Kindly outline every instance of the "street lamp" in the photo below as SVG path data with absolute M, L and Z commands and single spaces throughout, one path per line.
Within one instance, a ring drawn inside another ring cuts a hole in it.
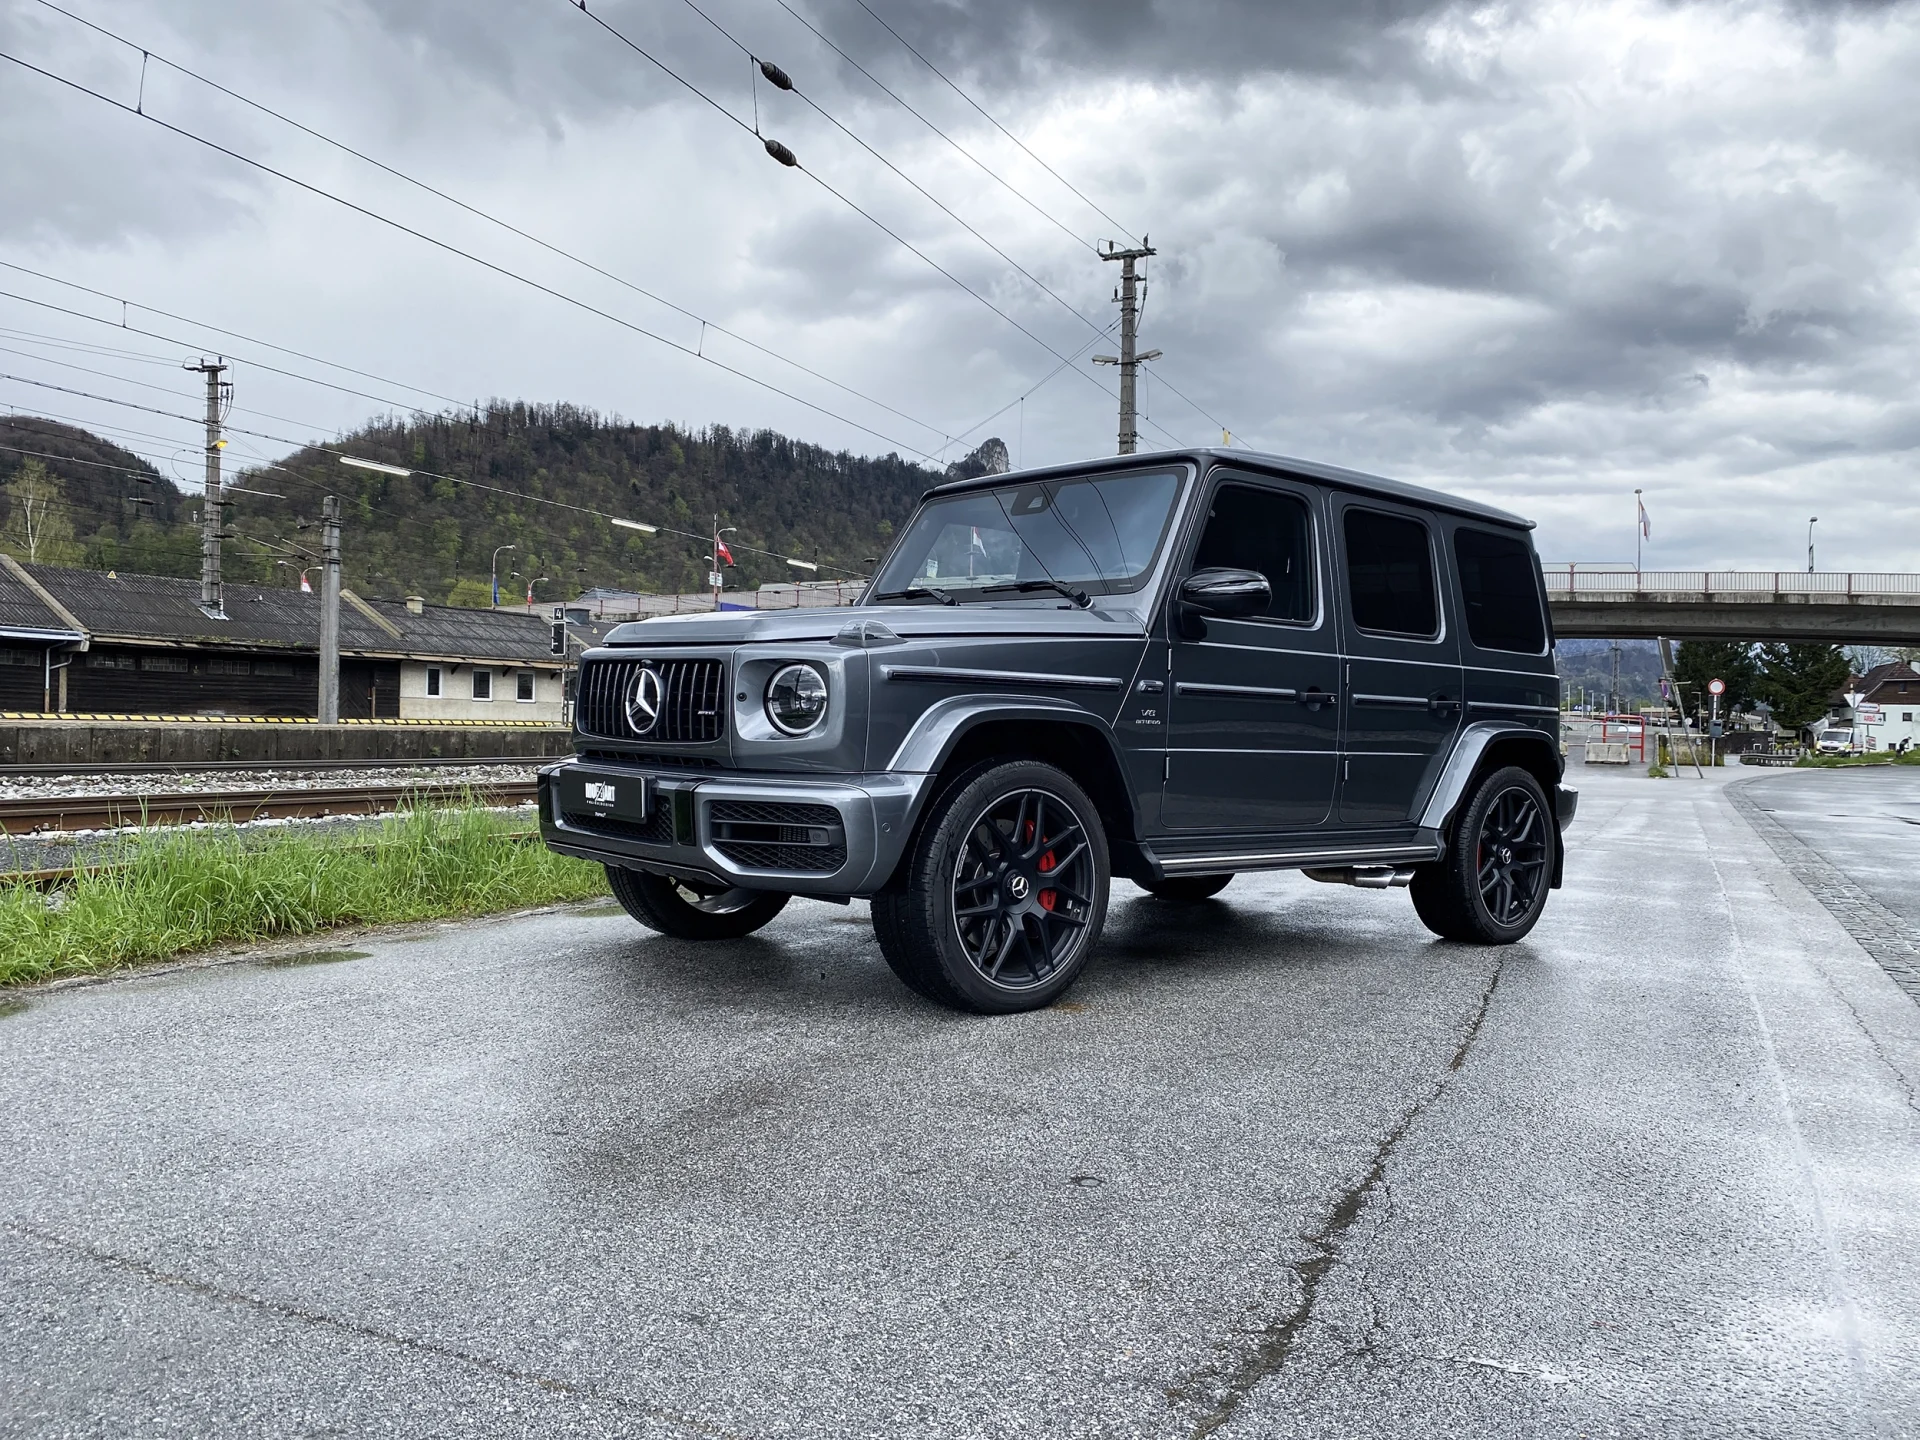
M 528 612 L 531 613 L 534 600 L 534 588 L 539 584 L 548 582 L 550 577 L 540 576 L 529 581 L 527 588 L 527 604 Z
M 517 545 L 509 544 L 494 548 L 491 566 L 491 608 L 498 608 L 498 555 L 504 551 L 517 549 Z

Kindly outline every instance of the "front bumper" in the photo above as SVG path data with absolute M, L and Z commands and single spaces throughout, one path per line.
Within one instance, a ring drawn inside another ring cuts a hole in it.
M 891 876 L 906 842 L 909 818 L 927 775 L 914 773 L 879 773 L 818 778 L 761 772 L 695 772 L 571 759 L 540 771 L 538 804 L 542 839 L 554 851 L 596 862 L 708 882 L 806 895 L 847 896 L 873 893 Z M 618 812 L 581 799 L 589 784 L 629 795 L 633 786 L 645 787 L 645 818 L 633 818 L 631 801 L 623 801 Z

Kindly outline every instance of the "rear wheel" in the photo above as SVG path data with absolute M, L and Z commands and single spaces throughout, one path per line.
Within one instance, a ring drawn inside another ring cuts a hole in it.
M 699 884 L 647 872 L 606 866 L 607 876 L 614 896 L 633 918 L 648 928 L 676 938 L 691 940 L 738 939 L 768 924 L 784 907 L 791 896 L 767 891 Z
M 1104 920 L 1110 874 L 1104 834 L 1095 805 L 1065 773 L 1037 761 L 1018 761 L 987 766 L 958 782 L 936 802 L 914 842 L 903 887 L 874 897 L 875 932 L 889 964 L 907 985 L 942 1004 L 979 1013 L 1007 1013 L 1043 1008 L 1064 993 L 1085 966 Z
M 1528 771 L 1509 766 L 1485 778 L 1464 810 L 1441 860 L 1417 869 L 1410 888 L 1416 911 L 1428 928 L 1444 938 L 1470 943 L 1505 944 L 1521 939 L 1533 928 L 1545 906 L 1559 837 L 1539 783 Z
M 1220 893 L 1234 877 L 1230 874 L 1174 877 L 1155 881 L 1136 882 L 1154 897 L 1171 903 L 1188 904 L 1201 902 Z

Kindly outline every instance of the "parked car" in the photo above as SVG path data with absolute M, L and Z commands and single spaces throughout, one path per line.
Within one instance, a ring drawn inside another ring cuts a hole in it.
M 1002 1013 L 1047 1005 L 1073 984 L 1098 939 L 1115 873 L 1172 905 L 1205 902 L 1243 871 L 1289 868 L 1363 888 L 1407 887 L 1424 924 L 1449 940 L 1502 944 L 1528 934 L 1562 875 L 1562 835 L 1578 796 L 1560 783 L 1559 687 L 1529 522 L 1488 506 L 1341 469 L 1238 451 L 1188 450 L 955 482 L 929 490 L 856 608 L 662 617 L 621 627 L 581 661 L 575 757 L 541 773 L 541 831 L 554 850 L 604 863 L 616 897 L 642 925 L 685 940 L 733 939 L 765 926 L 793 896 L 869 899 L 880 948 L 897 975 L 924 996 L 961 1009 Z
M 1815 738 L 1815 752 L 1821 754 L 1841 754 L 1848 753 L 1852 750 L 1854 742 L 1853 730 L 1847 726 L 1827 726 Z

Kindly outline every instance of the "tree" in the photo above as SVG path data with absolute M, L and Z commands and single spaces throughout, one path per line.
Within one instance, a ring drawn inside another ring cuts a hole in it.
M 1681 704 L 1705 712 L 1710 706 L 1707 684 L 1713 679 L 1719 678 L 1727 685 L 1720 708 L 1723 715 L 1739 708 L 1749 708 L 1761 694 L 1761 668 L 1750 642 L 1685 641 L 1678 646 L 1674 664 L 1674 678 L 1681 688 Z
M 1760 692 L 1772 707 L 1775 721 L 1789 731 L 1803 730 L 1828 712 L 1832 695 L 1842 687 L 1853 672 L 1843 648 L 1836 645 L 1771 643 L 1760 646 L 1760 657 L 1763 670 Z
M 75 541 L 73 526 L 66 513 L 60 489 L 38 459 L 28 459 L 5 488 L 7 512 L 3 543 L 8 552 L 29 563 L 72 564 L 81 559 L 82 549 Z

